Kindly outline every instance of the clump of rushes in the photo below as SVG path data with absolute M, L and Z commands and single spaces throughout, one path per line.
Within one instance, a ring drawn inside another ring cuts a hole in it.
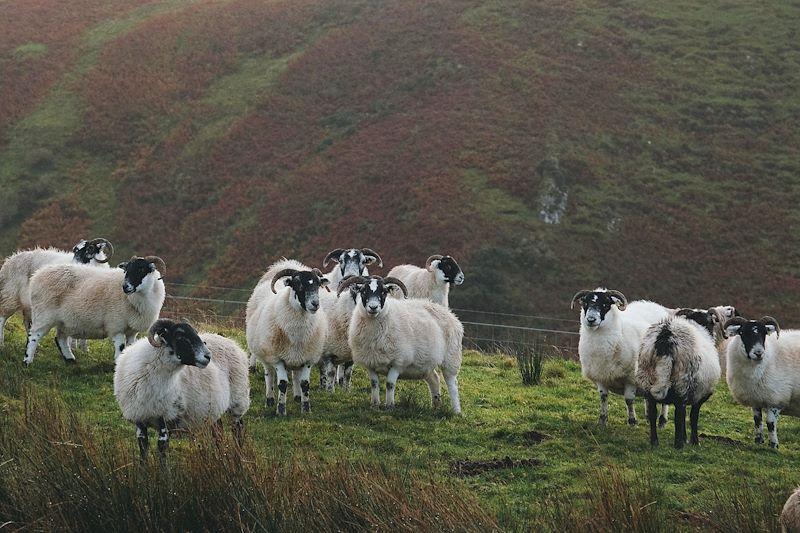
M 540 383 L 543 365 L 542 356 L 542 352 L 536 345 L 530 346 L 526 345 L 519 348 L 513 349 L 512 352 L 517 361 L 519 371 L 524 385 L 536 385 Z

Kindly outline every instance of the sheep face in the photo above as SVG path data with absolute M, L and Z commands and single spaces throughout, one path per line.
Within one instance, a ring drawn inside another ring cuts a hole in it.
M 399 290 L 405 294 L 403 287 L 394 282 L 391 278 L 384 279 L 378 276 L 373 276 L 366 279 L 363 283 L 356 286 L 356 297 L 360 297 L 361 303 L 364 309 L 369 316 L 375 317 L 381 314 L 385 307 L 387 295 Z M 355 286 L 350 286 L 351 290 Z
M 293 291 L 293 298 L 291 298 L 292 303 L 305 311 L 314 313 L 320 308 L 319 289 L 328 285 L 327 278 L 320 276 L 315 272 L 311 271 L 297 271 L 285 279 L 283 283 Z
M 764 320 L 745 320 L 740 318 L 737 320 L 731 320 L 726 323 L 725 328 L 726 333 L 730 338 L 737 334 L 741 339 L 745 353 L 748 359 L 758 363 L 762 362 L 765 351 L 766 337 L 772 333 L 778 331 L 777 325 L 765 322 Z
M 450 256 L 444 256 L 440 259 L 431 261 L 431 268 L 436 272 L 438 282 L 445 282 L 454 285 L 461 285 L 464 281 L 464 274 L 455 260 Z
M 145 258 L 133 256 L 128 262 L 122 263 L 117 266 L 125 271 L 123 283 L 123 291 L 127 294 L 131 294 L 137 291 L 145 291 L 151 288 L 154 283 L 161 278 L 161 274 L 157 268 L 155 262 L 149 261 Z
M 602 290 L 586 291 L 580 296 L 575 298 L 573 301 L 579 301 L 582 307 L 581 320 L 583 325 L 593 330 L 598 328 L 606 319 L 608 313 L 614 305 L 621 305 L 622 301 L 613 294 Z
M 107 263 L 110 256 L 109 250 L 110 244 L 103 239 L 95 239 L 89 242 L 83 239 L 72 248 L 74 261 L 81 264 L 88 264 L 93 260 L 99 263 Z
M 354 249 L 336 249 L 330 252 L 323 262 L 323 267 L 327 266 L 328 261 L 332 260 L 338 263 L 338 268 L 342 277 L 355 275 L 356 276 L 364 275 L 366 267 L 376 262 L 382 263 L 379 256 L 374 252 L 368 249 Z
M 167 319 L 161 319 L 152 325 L 148 334 L 148 341 L 155 347 L 166 347 L 165 354 L 170 358 L 174 358 L 173 363 L 201 368 L 205 368 L 211 360 L 211 353 L 204 342 L 199 336 L 197 332 L 190 324 L 183 322 L 176 323 Z

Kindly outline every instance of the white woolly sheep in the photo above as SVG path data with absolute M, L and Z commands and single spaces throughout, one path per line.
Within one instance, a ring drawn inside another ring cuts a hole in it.
M 4 327 L 8 318 L 18 311 L 22 311 L 25 330 L 30 330 L 30 311 L 31 307 L 29 289 L 30 279 L 37 270 L 47 265 L 64 264 L 88 264 L 108 268 L 108 261 L 113 253 L 113 248 L 110 242 L 102 238 L 97 238 L 90 241 L 82 240 L 74 246 L 71 253 L 53 248 L 43 249 L 39 248 L 17 252 L 6 258 L 0 270 L 0 347 L 4 342 Z
M 286 415 L 286 394 L 288 382 L 288 370 L 293 371 L 293 385 L 296 398 L 300 399 L 302 412 L 310 412 L 309 381 L 311 367 L 319 361 L 326 338 L 328 326 L 324 311 L 320 309 L 319 288 L 327 286 L 328 282 L 317 268 L 312 269 L 296 261 L 284 259 L 272 265 L 262 277 L 248 301 L 246 315 L 246 334 L 249 351 L 265 366 L 266 400 L 267 407 L 274 405 L 271 369 L 276 372 L 278 389 L 277 415 Z M 286 277 L 280 291 L 275 290 L 276 282 Z
M 400 290 L 406 295 L 406 288 L 400 280 L 390 277 L 372 276 L 368 278 L 354 276 L 342 282 L 338 290 L 339 295 L 353 285 L 357 285 L 356 294 L 360 302 L 353 311 L 348 330 L 348 342 L 355 362 L 367 368 L 371 381 L 371 403 L 374 408 L 380 406 L 379 374 L 386 374 L 386 408 L 393 408 L 397 378 L 425 380 L 429 388 L 434 409 L 441 405 L 439 378 L 435 368 L 440 368 L 447 385 L 453 411 L 456 415 L 461 413 L 457 377 L 461 367 L 463 326 L 456 316 L 446 307 L 423 299 L 408 299 L 386 298 L 390 291 Z
M 141 462 L 146 463 L 148 447 L 148 428 L 152 427 L 158 430 L 158 449 L 162 463 L 166 461 L 169 435 L 167 426 L 192 428 L 218 423 L 225 411 L 232 415 L 232 432 L 240 445 L 243 437 L 243 417 L 250 405 L 250 389 L 246 354 L 234 341 L 212 333 L 199 333 L 189 324 L 160 318 L 150 327 L 147 340 L 141 339 L 124 350 L 116 364 L 114 376 L 114 394 L 125 419 L 135 424 Z
M 599 422 L 605 425 L 608 419 L 608 391 L 623 395 L 627 406 L 629 425 L 635 425 L 637 421 L 634 405 L 634 400 L 637 393 L 636 372 L 639 349 L 643 335 L 657 313 L 653 312 L 655 304 L 651 302 L 632 302 L 633 311 L 625 309 L 629 307 L 624 295 L 618 291 L 600 288 L 593 290 L 581 290 L 572 297 L 571 309 L 577 301 L 582 305 L 579 344 L 578 348 L 582 374 L 596 385 L 600 396 Z M 667 420 L 667 408 L 664 404 L 658 424 L 663 427 Z M 663 307 L 663 315 L 655 320 L 668 317 L 670 311 Z M 644 311 L 645 319 L 636 313 L 637 306 Z
M 800 487 L 791 494 L 784 504 L 780 517 L 780 522 L 782 530 L 782 533 L 800 533 Z
M 345 302 L 341 302 L 331 293 L 323 293 L 321 297 L 321 304 L 335 333 L 335 338 L 329 338 L 329 343 L 324 350 L 322 357 L 318 365 L 320 373 L 320 388 L 332 392 L 337 381 L 342 388 L 349 389 L 352 373 L 353 362 L 347 347 L 347 323 L 352 310 Z M 329 272 L 325 276 L 331 286 L 337 287 L 342 279 L 351 275 L 368 276 L 369 272 L 367 266 L 377 262 L 378 269 L 383 267 L 382 260 L 377 252 L 368 248 L 356 249 L 335 249 L 328 253 L 322 264 L 324 269 L 331 260 L 338 264 Z
M 451 285 L 461 285 L 464 280 L 464 275 L 456 261 L 450 256 L 433 255 L 428 258 L 424 269 L 411 264 L 398 265 L 391 269 L 387 276 L 396 278 L 403 282 L 407 288 L 409 298 L 426 298 L 436 303 L 449 307 L 449 291 Z
M 70 336 L 93 339 L 111 338 L 114 344 L 116 361 L 125 346 L 134 342 L 136 333 L 148 330 L 158 317 L 165 298 L 165 290 L 162 278 L 166 269 L 162 259 L 154 256 L 142 257 L 135 256 L 115 269 L 100 269 L 82 265 L 56 265 L 44 267 L 35 273 L 31 280 L 30 288 L 32 308 L 32 323 L 29 334 L 24 363 L 30 365 L 40 341 L 53 327 L 57 328 L 56 343 L 62 356 L 67 363 L 75 363 L 75 358 L 66 339 Z
M 701 405 L 712 395 L 720 377 L 720 366 L 712 335 L 714 323 L 719 321 L 719 316 L 715 309 L 709 309 L 699 322 L 692 319 L 698 312 L 692 309 L 681 309 L 673 316 L 650 326 L 646 331 L 641 345 L 636 374 L 637 383 L 647 402 L 651 445 L 658 445 L 656 425 L 656 402 L 674 404 L 675 448 L 682 448 L 686 440 L 686 406 L 690 405 L 691 444 L 699 444 L 697 427 Z
M 725 329 L 730 339 L 727 349 L 727 381 L 732 397 L 739 403 L 752 408 L 755 430 L 755 443 L 763 443 L 762 409 L 767 409 L 767 424 L 770 446 L 778 449 L 777 422 L 779 415 L 800 416 L 800 330 L 781 330 L 776 320 L 768 315 L 758 320 L 748 320 L 742 317 L 735 317 L 725 322 Z M 773 333 L 775 337 L 767 341 L 767 337 Z

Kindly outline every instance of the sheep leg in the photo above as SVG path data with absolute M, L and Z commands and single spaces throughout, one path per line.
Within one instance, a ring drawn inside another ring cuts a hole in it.
M 600 408 L 599 421 L 601 425 L 606 425 L 608 418 L 608 389 L 603 385 L 597 382 L 597 388 L 600 395 Z
M 424 379 L 428 385 L 430 391 L 432 406 L 435 410 L 441 407 L 441 403 L 440 382 L 438 374 L 434 371 L 432 371 L 424 377 Z
M 44 335 L 49 331 L 49 326 L 47 329 L 39 327 L 34 328 L 32 325 L 28 335 L 28 339 L 26 349 L 26 354 L 22 362 L 28 367 L 32 362 L 39 343 Z
M 275 406 L 275 402 L 273 384 L 273 371 L 272 367 L 265 367 L 264 378 L 265 378 L 266 400 L 266 407 L 271 408 Z
M 310 413 L 310 397 L 309 393 L 310 387 L 311 364 L 308 364 L 298 371 L 295 372 L 295 377 L 299 382 L 299 386 L 301 394 L 301 413 Z
M 232 425 L 232 431 L 236 444 L 241 447 L 243 445 L 244 435 L 244 422 L 241 416 L 233 416 Z
M 65 334 L 59 329 L 56 330 L 55 342 L 58 349 L 61 355 L 67 364 L 72 364 L 76 362 L 75 356 L 74 355 L 69 344 L 69 337 Z
M 762 409 L 758 408 L 752 408 L 755 430 L 755 443 L 760 444 L 764 443 L 763 432 Z
M 394 409 L 395 405 L 395 387 L 401 371 L 397 368 L 391 367 L 388 371 L 386 379 L 386 383 L 385 404 L 387 409 Z
M 664 428 L 668 422 L 669 404 L 663 403 L 661 406 L 661 413 L 658 419 L 659 428 Z
M 624 394 L 623 394 L 627 408 L 628 416 L 628 423 L 631 427 L 637 425 L 637 419 L 635 411 L 634 401 L 636 393 L 636 385 L 632 384 L 625 384 Z
M 657 415 L 657 408 L 656 401 L 652 398 L 647 398 L 646 403 L 647 407 L 646 411 L 650 429 L 650 442 L 652 447 L 658 446 L 657 423 L 656 425 Z
M 339 364 L 336 368 L 336 378 L 337 384 L 341 387 L 343 387 L 344 381 L 344 364 Z
M 126 336 L 122 333 L 117 333 L 112 336 L 112 342 L 114 346 L 115 350 L 114 359 L 115 363 L 118 360 L 119 356 L 122 352 L 126 346 L 125 341 L 126 343 Z
M 777 432 L 777 421 L 781 410 L 778 408 L 768 408 L 766 417 L 769 440 L 770 447 L 776 450 L 779 446 Z
M 0 346 L 3 346 L 4 342 L 4 328 L 8 317 L 4 316 L 0 316 Z
M 248 364 L 249 370 L 252 374 L 256 371 L 257 367 L 257 360 L 255 356 L 256 355 L 251 354 L 249 355 Z
M 690 419 L 690 430 L 691 428 L 690 444 L 695 445 L 699 445 L 698 423 L 699 419 L 699 414 L 700 408 L 707 398 L 704 398 L 697 403 L 691 406 Z
M 288 383 L 288 375 L 286 367 L 282 361 L 278 361 L 274 366 L 276 374 L 276 378 L 278 383 L 278 401 L 276 410 L 276 414 L 286 416 L 287 413 L 286 406 Z
M 677 449 L 683 449 L 686 439 L 686 407 L 685 403 L 679 401 L 675 405 L 674 421 L 675 427 L 674 447 Z
M 148 428 L 146 424 L 140 423 L 136 423 L 136 434 L 140 455 L 140 463 L 143 467 L 146 464 L 148 452 L 149 443 L 148 442 Z
M 158 448 L 160 463 L 162 467 L 167 467 L 167 454 L 169 446 L 169 435 L 165 420 L 163 417 L 159 419 L 158 426 Z
M 329 392 L 334 392 L 335 386 L 335 378 L 336 370 L 332 356 L 327 355 L 322 358 L 319 365 L 320 373 L 320 388 Z
M 369 374 L 370 378 L 371 390 L 371 408 L 379 408 L 381 403 L 380 400 L 380 383 L 378 373 L 371 369 L 368 369 Z
M 454 414 L 461 415 L 461 407 L 458 387 L 457 378 L 457 374 L 445 374 L 444 378 L 447 385 L 448 391 L 450 397 L 452 409 Z
M 292 374 L 293 383 L 292 381 L 293 393 L 293 400 L 297 403 L 301 403 L 301 392 L 300 381 L 299 377 L 300 371 L 294 370 L 293 369 Z
M 343 365 L 343 375 L 342 380 L 340 383 L 340 387 L 344 390 L 349 391 L 350 389 L 353 369 L 354 364 L 353 361 L 349 361 L 339 366 L 342 367 Z

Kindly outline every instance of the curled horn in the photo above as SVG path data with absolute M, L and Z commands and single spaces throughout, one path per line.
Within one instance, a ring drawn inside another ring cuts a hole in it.
M 776 333 L 776 337 L 779 337 L 780 333 L 780 327 L 777 321 L 773 317 L 767 316 L 763 316 L 759 321 L 765 325 L 771 325 L 775 327 Z
M 298 270 L 288 268 L 290 269 L 284 269 L 277 273 L 273 278 L 271 282 L 271 289 L 273 293 L 278 294 L 274 287 L 278 279 L 295 274 Z
M 402 281 L 394 277 L 387 277 L 382 279 L 385 285 L 392 284 L 400 288 L 404 295 L 404 299 L 408 297 L 408 291 L 406 287 Z
M 163 332 L 174 326 L 174 321 L 167 319 L 159 319 L 151 326 L 148 332 L 148 341 L 152 346 L 157 348 L 163 346 L 164 342 L 162 338 L 162 332 Z
M 101 245 L 107 249 L 106 258 L 104 261 L 96 260 L 99 263 L 107 263 L 114 252 L 113 246 L 112 246 L 111 242 L 104 238 L 96 238 L 88 242 L 90 243 L 88 244 Z
M 322 265 L 323 267 L 327 267 L 328 263 L 332 260 L 338 262 L 338 258 L 345 250 L 340 248 L 339 249 L 335 249 L 328 253 L 324 259 Z
M 154 264 L 157 269 L 161 275 L 161 280 L 165 276 L 166 270 L 165 262 L 160 257 L 156 256 L 147 256 L 143 258 L 149 262 Z
M 622 311 L 626 309 L 627 305 L 627 300 L 624 295 L 620 292 L 615 290 L 608 290 L 607 292 L 612 298 L 616 298 L 620 300 L 617 304 L 619 310 Z
M 721 312 L 715 307 L 713 307 L 708 309 L 708 314 L 715 318 L 716 322 L 720 324 L 721 326 L 725 321 L 725 319 Z
M 441 255 L 431 255 L 426 261 L 426 268 L 427 270 L 431 270 L 431 263 L 435 260 L 440 260 L 444 257 Z
M 740 326 L 745 324 L 749 321 L 742 316 L 737 316 L 727 320 L 724 324 L 723 329 L 727 331 L 728 326 L 738 325 Z
M 685 317 L 695 312 L 695 310 L 691 308 L 680 308 L 675 312 L 675 316 L 680 316 Z M 708 313 L 711 313 L 711 309 L 709 309 Z
M 575 302 L 582 298 L 587 294 L 591 293 L 593 291 L 589 290 L 582 290 L 578 292 L 573 296 L 570 306 L 570 309 L 573 309 L 574 307 Z
M 360 276 L 349 276 L 341 281 L 337 289 L 337 298 L 341 293 L 352 285 L 358 283 L 364 283 L 367 278 Z
M 376 258 L 374 259 L 377 260 L 378 264 L 378 268 L 382 268 L 383 267 L 383 263 L 381 258 L 378 253 L 371 249 L 367 248 L 362 248 L 361 251 L 364 256 Z

